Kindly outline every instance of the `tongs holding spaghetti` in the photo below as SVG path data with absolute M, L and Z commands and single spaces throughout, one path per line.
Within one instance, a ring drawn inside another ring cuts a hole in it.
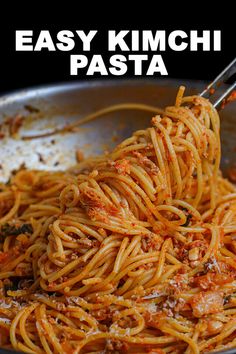
M 236 72 L 236 57 L 218 76 L 214 79 L 200 95 L 201 96 L 205 98 L 209 98 L 214 95 L 217 89 L 224 83 L 233 76 Z M 213 105 L 217 110 L 224 108 L 225 104 L 231 101 L 236 99 L 236 80 L 234 80 L 234 82 L 221 94 L 219 98 L 217 98 Z

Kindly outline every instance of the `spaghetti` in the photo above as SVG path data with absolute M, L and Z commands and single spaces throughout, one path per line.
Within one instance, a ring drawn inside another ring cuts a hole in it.
M 184 88 L 180 88 L 175 106 L 167 108 L 152 119 L 152 126 L 145 130 L 139 130 L 119 145 L 108 155 L 84 160 L 68 172 L 49 172 L 21 170 L 14 174 L 7 185 L 1 185 L 0 202 L 0 346 L 30 353 L 166 353 L 197 353 L 236 347 L 236 190 L 230 182 L 223 178 L 219 169 L 220 159 L 220 124 L 218 114 L 208 100 L 197 96 L 183 97 Z

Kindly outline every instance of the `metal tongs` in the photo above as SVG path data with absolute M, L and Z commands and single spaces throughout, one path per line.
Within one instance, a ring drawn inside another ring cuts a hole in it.
M 201 96 L 205 98 L 209 98 L 213 95 L 214 95 L 217 89 L 224 83 L 233 76 L 236 72 L 236 58 L 235 58 L 207 87 L 205 90 L 200 93 L 200 97 Z M 236 79 L 227 90 L 223 92 L 219 98 L 217 98 L 213 105 L 217 110 L 219 110 L 224 107 L 224 106 L 229 100 L 229 99 L 233 92 L 236 88 Z

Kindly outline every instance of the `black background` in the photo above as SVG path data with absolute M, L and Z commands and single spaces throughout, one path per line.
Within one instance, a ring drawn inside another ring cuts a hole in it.
M 84 53 L 90 57 L 94 54 L 102 54 L 107 64 L 110 56 L 116 53 L 107 53 L 107 31 L 114 29 L 119 30 L 123 29 L 138 30 L 163 30 L 170 31 L 178 29 L 187 31 L 192 30 L 222 30 L 222 50 L 219 52 L 205 52 L 201 51 L 195 52 L 186 51 L 180 52 L 169 51 L 161 53 L 168 71 L 168 78 L 175 78 L 205 80 L 209 81 L 215 77 L 235 56 L 236 43 L 235 34 L 230 19 L 224 22 L 215 18 L 212 23 L 201 17 L 193 19 L 185 15 L 181 18 L 175 16 L 175 22 L 167 18 L 147 21 L 143 23 L 137 22 L 131 24 L 130 21 L 121 22 L 116 20 L 107 22 L 107 24 L 94 22 L 90 19 L 85 20 L 81 14 L 77 20 L 73 19 L 65 21 L 65 17 L 60 20 L 58 16 L 50 17 L 50 21 L 43 18 L 37 19 L 27 16 L 27 20 L 23 19 L 22 16 L 18 16 L 16 20 L 6 21 L 1 24 L 0 40 L 1 46 L 0 69 L 0 93 L 27 87 L 64 81 L 77 80 L 89 80 L 99 78 L 105 79 L 110 78 L 124 78 L 124 76 L 117 77 L 112 75 L 103 77 L 97 75 L 92 77 L 86 76 L 86 71 L 79 71 L 79 76 L 70 76 L 70 55 L 73 52 L 48 52 L 46 49 L 41 52 L 15 52 L 15 30 L 33 30 L 37 37 L 38 32 L 44 29 L 49 30 L 54 39 L 57 32 L 64 29 L 73 30 L 98 30 L 99 32 L 92 43 L 92 49 L 91 53 Z M 77 40 L 77 44 L 73 54 L 83 54 L 81 46 Z M 129 64 L 130 68 L 125 76 L 128 77 L 133 77 L 133 65 Z M 126 55 L 132 52 L 122 53 Z M 82 16 L 83 22 L 80 21 Z

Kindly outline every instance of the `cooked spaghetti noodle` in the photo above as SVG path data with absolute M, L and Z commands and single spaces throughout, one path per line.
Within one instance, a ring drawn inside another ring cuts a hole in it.
M 152 119 L 152 126 L 145 130 L 139 130 L 115 148 L 111 154 L 84 160 L 68 172 L 49 172 L 21 170 L 14 174 L 7 185 L 1 185 L 0 200 L 0 346 L 30 353 L 173 353 L 198 353 L 236 347 L 236 189 L 220 174 L 220 124 L 218 114 L 209 101 L 197 96 L 184 97 L 182 87 L 178 93 L 175 106 L 167 108 Z

